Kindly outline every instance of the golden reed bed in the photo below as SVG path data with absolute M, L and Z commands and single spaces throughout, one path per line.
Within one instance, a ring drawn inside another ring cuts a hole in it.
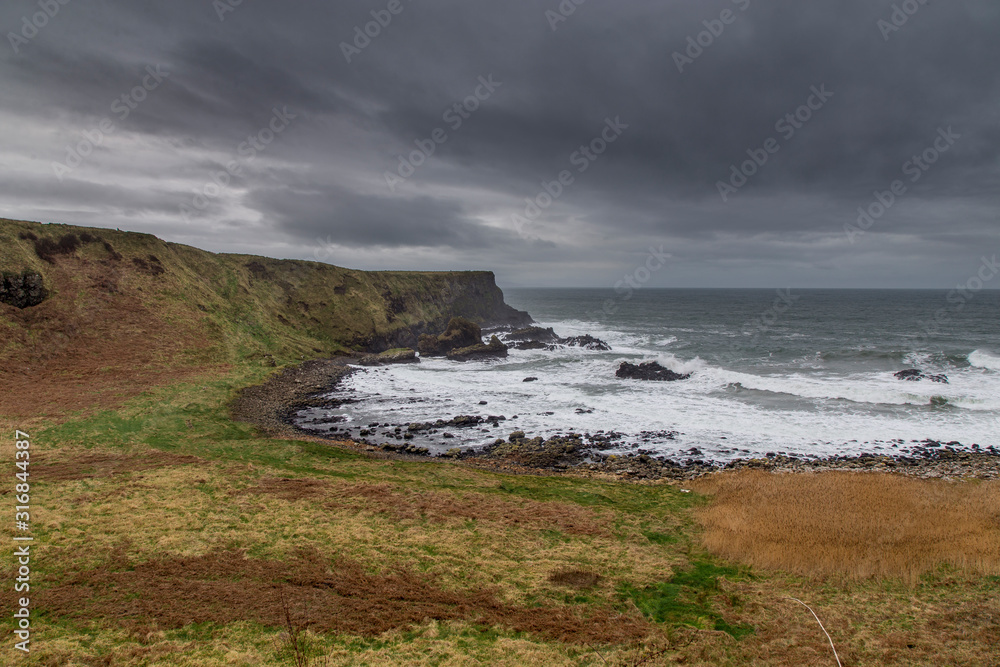
M 944 564 L 984 575 L 1000 575 L 1000 480 L 953 481 L 918 479 L 878 473 L 828 472 L 813 474 L 774 474 L 757 470 L 706 477 L 690 484 L 694 490 L 712 495 L 711 502 L 697 514 L 705 529 L 705 544 L 715 554 L 763 568 L 779 569 L 808 576 L 843 576 L 848 578 L 899 577 L 912 584 L 920 575 Z

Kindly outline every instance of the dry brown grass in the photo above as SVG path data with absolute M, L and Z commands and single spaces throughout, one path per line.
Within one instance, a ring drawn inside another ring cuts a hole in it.
M 461 495 L 445 492 L 408 490 L 385 483 L 359 483 L 339 487 L 334 494 L 337 498 L 353 502 L 350 507 L 388 514 L 401 521 L 412 520 L 423 517 L 436 522 L 471 520 L 500 523 L 509 526 L 542 529 L 555 529 L 569 534 L 607 537 L 611 535 L 611 519 L 602 512 L 570 504 L 557 502 L 542 502 L 517 498 L 503 498 L 480 493 L 466 493 Z M 338 507 L 335 502 L 330 507 Z
M 573 569 L 571 570 L 559 570 L 549 575 L 548 581 L 557 585 L 570 587 L 580 589 L 585 589 L 594 587 L 600 582 L 602 577 L 596 573 L 584 570 Z
M 36 481 L 41 480 L 52 482 L 104 478 L 131 472 L 141 472 L 169 466 L 196 464 L 202 464 L 206 462 L 199 457 L 174 454 L 152 450 L 128 454 L 113 452 L 86 452 L 73 455 L 48 453 L 36 454 L 33 458 L 32 473 Z
M 67 579 L 38 593 L 38 604 L 53 618 L 72 618 L 90 622 L 97 618 L 114 619 L 117 627 L 129 629 L 141 636 L 164 629 L 178 629 L 192 623 L 228 624 L 241 621 L 255 621 L 266 626 L 283 627 L 288 620 L 280 602 L 284 599 L 294 600 L 290 612 L 297 626 L 317 631 L 372 637 L 394 630 L 411 628 L 432 619 L 441 621 L 464 620 L 489 627 L 500 626 L 557 641 L 580 644 L 623 644 L 641 641 L 653 630 L 640 616 L 625 616 L 608 608 L 590 607 L 585 615 L 577 608 L 554 606 L 527 608 L 503 604 L 490 589 L 451 591 L 440 588 L 432 578 L 399 567 L 387 575 L 368 574 L 361 565 L 346 558 L 332 558 L 305 548 L 279 562 L 248 558 L 240 551 L 215 551 L 198 557 L 175 557 L 131 564 L 123 547 L 115 551 L 104 566 L 70 575 Z
M 48 270 L 52 289 L 65 297 L 49 299 L 35 307 L 22 310 L 0 303 L 0 322 L 6 325 L 0 356 L 0 382 L 5 389 L 0 395 L 0 415 L 20 420 L 20 427 L 40 417 L 56 417 L 70 412 L 116 405 L 155 386 L 199 376 L 215 376 L 229 368 L 221 364 L 206 364 L 202 357 L 209 354 L 211 339 L 200 316 L 171 317 L 168 307 L 157 309 L 143 301 L 141 288 L 150 289 L 155 279 L 128 271 L 116 272 L 118 283 L 114 292 L 92 285 L 111 271 L 103 265 L 76 258 L 61 258 L 59 264 Z
M 894 475 L 839 472 L 828 472 L 812 475 L 774 474 L 758 471 L 714 475 L 691 484 L 693 489 L 712 495 L 712 502 L 697 514 L 705 529 L 704 542 L 713 553 L 758 567 L 783 570 L 809 576 L 845 576 L 849 578 L 898 577 L 912 584 L 923 574 L 945 563 L 976 574 L 1000 575 L 1000 481 L 960 482 L 906 478 Z

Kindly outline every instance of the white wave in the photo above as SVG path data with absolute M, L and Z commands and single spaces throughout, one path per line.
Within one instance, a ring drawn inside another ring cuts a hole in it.
M 344 384 L 354 389 L 361 403 L 346 404 L 335 412 L 356 416 L 357 423 L 426 421 L 463 414 L 502 414 L 512 418 L 497 429 L 456 431 L 456 439 L 440 443 L 441 447 L 482 445 L 517 429 L 543 436 L 573 430 L 592 432 L 611 429 L 635 434 L 640 431 L 681 430 L 678 439 L 647 443 L 649 447 L 665 453 L 683 451 L 695 445 L 719 460 L 729 457 L 736 447 L 757 454 L 784 448 L 802 453 L 828 454 L 864 451 L 864 441 L 932 438 L 998 446 L 996 377 L 991 374 L 969 373 L 952 385 L 906 382 L 874 373 L 851 376 L 804 373 L 757 375 L 710 366 L 700 359 L 680 360 L 668 355 L 659 356 L 660 363 L 679 371 L 697 370 L 688 382 L 646 383 L 614 379 L 617 355 L 550 354 L 531 359 L 512 359 L 494 364 L 465 364 L 432 358 L 420 364 L 362 371 L 349 377 Z M 773 393 L 775 397 L 762 399 L 723 391 L 738 381 L 745 388 Z M 929 407 L 931 396 L 944 396 L 951 407 L 937 410 Z M 822 399 L 845 398 L 856 403 L 848 408 Z M 780 394 L 797 396 L 796 402 L 782 401 Z M 523 383 L 527 376 L 539 377 L 535 382 Z
M 616 327 L 614 323 L 593 321 L 585 318 L 538 322 L 561 336 L 592 335 L 612 345 L 611 353 L 569 348 L 529 351 L 511 350 L 508 360 L 461 363 L 440 359 L 424 359 L 422 364 L 365 370 L 344 381 L 361 401 L 335 410 L 357 423 L 425 421 L 462 414 L 505 415 L 510 419 L 496 428 L 455 429 L 455 438 L 433 444 L 443 448 L 483 445 L 516 429 L 546 436 L 569 430 L 595 433 L 604 429 L 626 432 L 631 438 L 642 431 L 679 430 L 677 439 L 653 440 L 642 445 L 661 452 L 681 454 L 695 445 L 715 460 L 784 450 L 823 455 L 869 451 L 866 442 L 931 438 L 1000 446 L 1000 373 L 1000 356 L 985 348 L 968 354 L 969 367 L 922 351 L 905 355 L 904 365 L 935 373 L 946 372 L 951 383 L 907 382 L 891 377 L 901 355 L 849 364 L 827 363 L 823 354 L 797 354 L 794 359 L 763 357 L 710 363 L 693 354 L 695 349 L 713 360 L 713 353 L 695 345 L 690 353 L 684 353 L 699 336 L 688 336 L 675 327 Z M 617 379 L 614 372 L 622 361 L 655 361 L 677 373 L 694 373 L 684 382 L 646 383 Z M 934 396 L 947 400 L 946 405 L 931 407 Z M 876 345 L 861 345 L 858 351 L 877 351 Z M 703 329 L 690 329 L 690 333 L 705 334 Z M 736 384 L 750 391 L 733 391 Z
M 683 374 L 694 373 L 701 371 L 709 367 L 707 363 L 698 357 L 690 360 L 682 360 L 670 353 L 663 353 L 656 356 L 656 361 L 662 366 L 677 373 Z
M 743 388 L 816 400 L 844 400 L 872 406 L 887 405 L 902 405 L 925 406 L 930 404 L 932 398 L 944 398 L 953 407 L 978 411 L 1000 410 L 1000 387 L 994 382 L 952 375 L 950 384 L 935 383 L 927 381 L 917 382 L 902 381 L 883 373 L 871 373 L 844 375 L 825 373 L 759 375 L 736 372 L 727 372 L 718 378 L 727 380 L 729 384 L 738 384 Z
M 991 370 L 1000 371 L 1000 357 L 986 350 L 978 349 L 968 355 L 969 363 L 973 366 L 981 368 L 985 368 Z
M 931 366 L 933 362 L 933 356 L 930 352 L 924 351 L 915 351 L 905 354 L 903 360 L 903 364 L 909 367 L 920 368 Z

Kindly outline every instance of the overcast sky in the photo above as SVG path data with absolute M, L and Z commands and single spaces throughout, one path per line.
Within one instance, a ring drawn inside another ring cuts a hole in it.
M 954 287 L 1000 249 L 1000 5 L 994 0 L 936 2 L 872 0 L 703 0 L 699 1 L 603 0 L 559 0 L 378 0 L 362 2 L 191 0 L 153 3 L 130 0 L 6 0 L 0 7 L 0 124 L 0 216 L 128 229 L 211 250 L 319 260 L 362 269 L 490 269 L 503 286 L 610 286 L 654 259 L 646 286 Z M 857 225 L 859 206 L 881 215 Z

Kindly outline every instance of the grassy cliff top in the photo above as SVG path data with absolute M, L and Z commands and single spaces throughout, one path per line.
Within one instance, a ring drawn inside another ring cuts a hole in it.
M 22 309 L 0 303 L 0 362 L 11 368 L 30 368 L 49 377 L 72 376 L 78 383 L 63 387 L 99 388 L 109 383 L 119 392 L 123 377 L 142 387 L 137 369 L 145 367 L 150 374 L 234 363 L 246 359 L 278 364 L 357 351 L 378 351 L 415 344 L 419 333 L 441 331 L 454 314 L 480 322 L 523 321 L 527 316 L 507 306 L 491 272 L 363 272 L 305 260 L 283 260 L 247 255 L 214 253 L 164 241 L 152 235 L 117 230 L 0 220 L 0 272 L 7 274 L 38 273 L 49 295 L 40 305 Z M 42 398 L 32 383 L 25 381 L 26 406 Z

